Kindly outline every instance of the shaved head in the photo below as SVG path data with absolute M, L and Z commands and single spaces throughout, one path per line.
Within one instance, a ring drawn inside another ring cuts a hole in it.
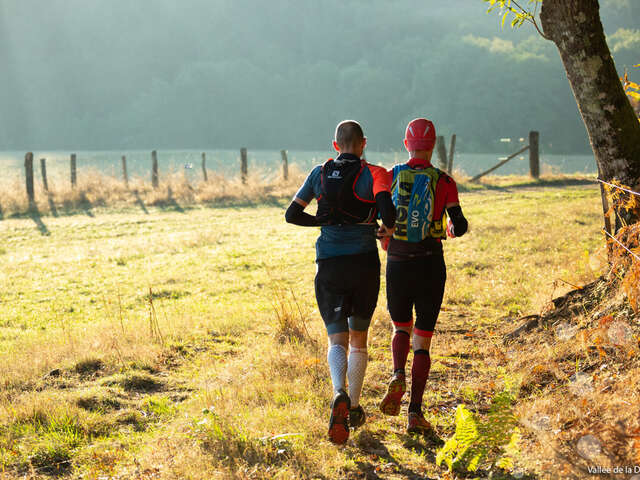
M 362 128 L 359 123 L 353 120 L 344 120 L 337 125 L 335 132 L 335 141 L 342 150 L 347 150 L 359 144 L 364 140 L 364 136 Z

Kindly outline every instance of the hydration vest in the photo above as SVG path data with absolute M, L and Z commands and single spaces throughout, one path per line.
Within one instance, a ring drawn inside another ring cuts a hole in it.
M 362 172 L 366 167 L 366 161 L 343 161 L 337 162 L 330 158 L 321 168 L 321 196 L 317 199 L 318 203 L 316 218 L 321 225 L 360 224 L 374 224 L 376 215 L 375 200 L 365 200 L 358 196 L 355 190 L 355 186 Z
M 395 206 L 397 215 L 395 224 L 396 228 L 393 237 L 396 239 L 414 243 L 419 242 L 427 238 L 435 238 L 446 239 L 446 211 L 434 212 L 436 189 L 437 183 L 443 172 L 432 166 L 422 169 L 412 169 L 407 163 L 393 167 L 392 199 Z

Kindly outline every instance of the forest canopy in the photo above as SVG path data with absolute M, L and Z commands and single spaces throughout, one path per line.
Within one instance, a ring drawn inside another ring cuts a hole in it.
M 419 115 L 432 117 L 440 134 L 457 133 L 461 151 L 494 151 L 500 137 L 524 137 L 532 128 L 541 131 L 542 146 L 548 153 L 589 152 L 588 140 L 557 51 L 531 28 L 502 29 L 497 14 L 486 15 L 486 4 L 479 0 L 436 1 L 316 0 L 191 0 L 181 3 L 171 0 L 88 2 L 81 0 L 0 0 L 0 61 L 4 77 L 0 92 L 0 150 L 25 149 L 201 148 L 326 149 L 337 120 L 354 117 L 362 122 L 372 150 L 398 150 L 405 122 Z M 601 15 L 619 73 L 638 63 L 640 2 L 625 0 L 601 0 Z

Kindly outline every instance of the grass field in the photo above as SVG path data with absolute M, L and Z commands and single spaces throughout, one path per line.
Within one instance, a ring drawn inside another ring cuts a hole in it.
M 445 299 L 432 349 L 433 366 L 425 397 L 426 414 L 437 434 L 425 439 L 405 435 L 403 415 L 389 419 L 376 411 L 391 370 L 391 324 L 385 308 L 384 280 L 369 339 L 370 361 L 362 399 L 369 421 L 340 449 L 325 440 L 331 390 L 326 363 L 326 339 L 313 294 L 315 229 L 295 227 L 284 223 L 285 197 L 259 206 L 204 207 L 162 203 L 162 208 L 145 204 L 116 210 L 97 207 L 71 216 L 35 216 L 0 220 L 0 478 L 268 478 L 454 478 L 458 475 L 434 464 L 436 450 L 454 431 L 454 409 L 460 403 L 483 416 L 491 397 L 503 388 L 504 378 L 531 388 L 518 396 L 516 410 L 523 432 L 515 469 L 525 475 L 505 478 L 552 478 L 561 466 L 571 473 L 581 466 L 567 459 L 565 466 L 549 452 L 550 444 L 530 426 L 530 411 L 551 416 L 551 431 L 573 443 L 594 426 L 587 421 L 596 410 L 601 421 L 615 426 L 616 419 L 633 417 L 599 398 L 582 396 L 564 410 L 557 409 L 558 401 L 566 396 L 570 375 L 595 358 L 635 376 L 603 393 L 632 403 L 637 385 L 637 344 L 603 359 L 585 347 L 584 358 L 573 354 L 582 347 L 555 339 L 552 332 L 516 347 L 504 347 L 502 337 L 517 326 L 517 317 L 539 312 L 552 298 L 596 279 L 602 254 L 601 207 L 597 186 L 548 183 L 545 187 L 511 181 L 473 189 L 462 194 L 462 204 L 470 225 L 469 234 L 445 244 L 448 277 Z

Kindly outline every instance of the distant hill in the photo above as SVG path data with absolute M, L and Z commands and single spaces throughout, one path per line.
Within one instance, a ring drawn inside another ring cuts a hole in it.
M 555 47 L 527 26 L 519 30 L 501 29 L 497 15 L 486 15 L 486 4 L 480 0 L 459 0 L 455 2 L 362 0 L 351 1 L 277 0 L 268 1 L 192 0 L 178 4 L 170 0 L 90 2 L 81 0 L 24 1 L 0 0 L 0 62 L 4 76 L 0 92 L 0 150 L 46 148 L 50 149 L 157 148 L 274 148 L 325 149 L 336 121 L 353 117 L 363 122 L 373 150 L 398 150 L 405 122 L 418 115 L 432 117 L 440 134 L 457 133 L 461 151 L 495 151 L 499 137 L 523 137 L 532 129 L 541 130 L 542 148 L 551 153 L 588 151 L 588 140 Z M 640 60 L 640 2 L 625 0 L 603 0 L 601 10 L 611 49 L 621 72 Z

